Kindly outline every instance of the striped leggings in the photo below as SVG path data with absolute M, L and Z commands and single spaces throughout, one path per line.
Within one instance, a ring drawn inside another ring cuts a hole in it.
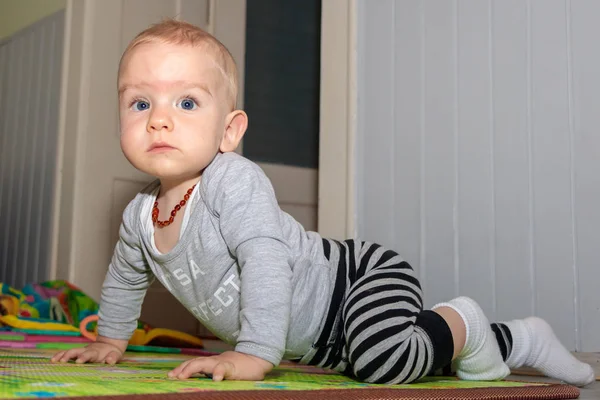
M 324 252 L 327 259 L 338 266 L 333 295 L 323 328 L 311 351 L 300 362 L 336 370 L 365 382 L 393 384 L 412 382 L 436 371 L 448 370 L 453 354 L 453 344 L 452 333 L 443 318 L 433 311 L 423 310 L 422 290 L 411 266 L 395 252 L 384 248 L 377 244 L 352 240 L 341 242 L 323 239 Z M 493 323 L 492 327 L 497 337 L 507 339 L 500 345 L 504 359 L 509 355 L 512 339 L 506 326 Z

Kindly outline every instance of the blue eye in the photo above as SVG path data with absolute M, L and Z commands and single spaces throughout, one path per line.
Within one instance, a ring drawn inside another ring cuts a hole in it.
M 185 110 L 194 110 L 197 106 L 196 102 L 193 99 L 189 98 L 185 98 L 180 101 L 180 107 Z
M 142 111 L 147 110 L 150 106 L 148 102 L 140 100 L 136 101 L 132 104 L 132 106 L 133 110 L 138 111 Z

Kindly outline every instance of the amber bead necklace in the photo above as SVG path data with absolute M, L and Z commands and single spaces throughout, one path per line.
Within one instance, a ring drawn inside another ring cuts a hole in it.
M 185 206 L 191 195 L 196 185 L 195 183 L 190 189 L 188 189 L 182 200 L 177 204 L 175 206 L 171 212 L 170 216 L 168 220 L 159 221 L 158 218 L 159 214 L 158 201 L 155 201 L 152 211 L 152 220 L 154 224 L 161 228 L 168 226 L 173 222 L 175 217 L 177 213 L 181 208 Z

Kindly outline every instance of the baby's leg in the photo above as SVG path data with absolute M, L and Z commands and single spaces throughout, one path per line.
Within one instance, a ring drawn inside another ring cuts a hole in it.
M 412 268 L 394 252 L 369 243 L 359 243 L 351 240 L 339 245 L 340 249 L 346 249 L 351 257 L 341 256 L 340 270 L 348 279 L 348 289 L 343 308 L 344 337 L 346 342 L 342 357 L 349 362 L 349 371 L 364 382 L 383 383 L 406 383 L 411 382 L 449 365 L 453 358 L 457 358 L 458 375 L 464 379 L 495 380 L 503 378 L 510 373 L 501 356 L 499 347 L 488 321 L 477 304 L 469 298 L 459 298 L 438 306 L 438 312 L 423 310 L 421 288 Z
M 343 309 L 344 333 L 348 352 L 347 356 L 352 372 L 356 377 L 365 382 L 394 384 L 412 382 L 450 363 L 453 352 L 453 343 L 452 332 L 442 317 L 433 311 L 423 311 L 421 289 L 411 267 L 396 254 L 391 252 L 376 251 L 368 253 L 361 258 L 357 274 L 350 273 L 351 284 Z
M 502 352 L 503 356 L 509 368 L 517 368 L 524 366 L 535 368 L 547 376 L 578 386 L 583 386 L 595 380 L 594 372 L 591 366 L 577 360 L 560 342 L 549 325 L 542 319 L 535 317 L 530 317 L 525 319 L 495 324 L 491 324 Z

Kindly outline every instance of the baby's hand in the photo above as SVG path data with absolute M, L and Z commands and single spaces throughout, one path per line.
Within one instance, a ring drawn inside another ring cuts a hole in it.
M 95 342 L 83 348 L 77 348 L 59 352 L 51 358 L 51 363 L 59 362 L 63 363 L 74 359 L 76 363 L 85 363 L 89 362 L 94 363 L 104 363 L 113 365 L 121 360 L 123 353 L 119 348 L 111 344 L 98 342 Z
M 253 356 L 233 351 L 228 351 L 216 356 L 206 357 L 200 357 L 188 360 L 167 374 L 170 378 L 185 379 L 196 373 L 211 375 L 214 381 L 220 381 L 224 379 L 233 380 L 239 380 L 258 381 L 263 380 L 265 376 L 273 367 L 271 363 L 260 358 Z

